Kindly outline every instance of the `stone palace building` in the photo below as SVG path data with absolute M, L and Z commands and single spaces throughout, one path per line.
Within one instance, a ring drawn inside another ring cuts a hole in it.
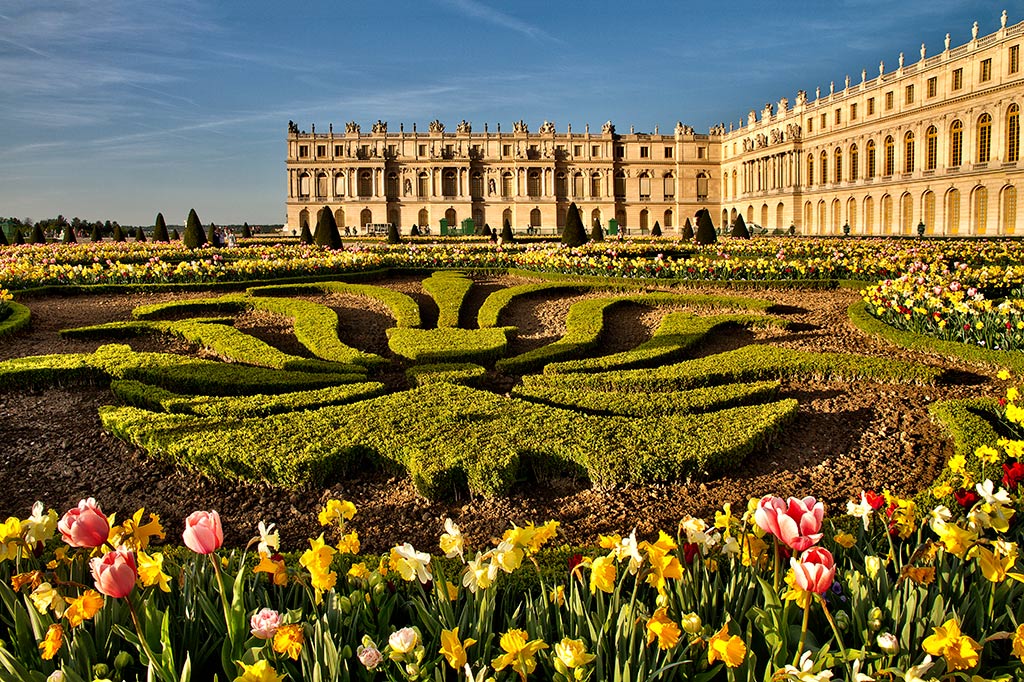
M 437 233 L 442 220 L 453 229 L 486 223 L 498 230 L 505 219 L 520 233 L 530 227 L 549 233 L 562 229 L 569 203 L 576 202 L 588 226 L 596 220 L 634 234 L 648 232 L 657 220 L 666 234 L 676 234 L 687 217 L 707 208 L 724 229 L 742 212 L 747 224 L 808 234 L 870 234 L 916 234 L 921 224 L 928 235 L 1024 234 L 1024 223 L 1017 215 L 1017 186 L 1024 178 L 1020 155 L 1020 111 L 1024 101 L 1020 48 L 1024 38 L 1024 21 L 1008 27 L 1004 11 L 999 31 L 980 38 L 976 22 L 969 43 L 951 48 L 948 33 L 943 50 L 929 57 L 925 44 L 912 63 L 901 54 L 894 70 L 879 64 L 877 77 L 865 72 L 811 99 L 801 90 L 792 104 L 784 97 L 736 126 L 714 126 L 706 136 L 679 122 L 671 134 L 619 133 L 609 121 L 597 132 L 556 131 L 554 123 L 544 122 L 535 133 L 521 120 L 510 131 L 476 131 L 464 120 L 451 133 L 436 119 L 425 131 L 391 130 L 380 120 L 365 134 L 356 122 L 346 124 L 344 133 L 304 131 L 289 123 L 287 167 L 287 228 L 314 227 L 318 210 L 329 205 L 339 225 L 364 230 L 369 225 L 397 224 L 405 234 L 415 224 Z

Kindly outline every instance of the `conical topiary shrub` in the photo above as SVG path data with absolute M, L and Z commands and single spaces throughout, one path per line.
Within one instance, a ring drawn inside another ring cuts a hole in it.
M 300 243 L 309 245 L 313 243 L 313 236 L 310 231 L 308 223 L 303 222 L 299 238 Z
M 500 236 L 502 243 L 511 243 L 515 241 L 514 234 L 510 223 L 507 219 L 503 221 L 503 226 Z
M 15 230 L 13 240 L 12 240 L 14 245 L 24 245 L 25 241 L 24 237 L 20 229 L 16 227 Z
M 180 240 L 180 236 L 176 228 L 174 229 L 173 229 L 171 233 L 170 238 L 172 241 L 178 241 Z
M 410 229 L 410 236 L 412 237 L 416 237 L 420 236 L 420 231 L 418 225 L 414 224 Z
M 313 241 L 316 245 L 333 249 L 341 249 L 342 245 L 341 238 L 333 212 L 325 205 L 318 214 L 316 230 L 313 236 Z
M 155 221 L 152 236 L 153 241 L 166 243 L 170 241 L 165 221 L 162 213 L 158 212 Z
M 659 222 L 656 221 L 651 231 L 651 237 L 662 237 L 662 230 Z
M 211 221 L 207 230 L 208 243 L 213 247 L 218 248 L 222 246 L 221 240 L 217 226 Z
M 37 223 L 33 228 L 31 239 L 31 243 L 36 244 L 45 244 L 47 241 L 41 226 Z
M 185 248 L 194 249 L 204 246 L 207 242 L 207 237 L 200 220 L 195 210 L 191 208 L 187 219 L 183 241 Z
M 90 241 L 95 243 L 102 241 L 101 224 L 98 222 L 93 225 L 90 236 Z
M 493 233 L 491 229 L 488 224 L 485 223 L 482 229 L 482 235 L 486 237 L 491 237 Z
M 692 240 L 694 237 L 694 231 L 689 217 L 687 217 L 683 226 L 681 234 L 681 240 Z
M 697 216 L 697 228 L 695 236 L 696 242 L 701 245 L 711 244 L 717 242 L 717 235 L 708 210 L 702 209 Z
M 250 227 L 247 222 L 244 222 L 242 228 L 241 237 L 247 239 L 253 237 L 252 232 Z
M 734 238 L 750 239 L 751 235 L 746 225 L 742 214 L 738 214 L 731 231 L 730 236 Z
M 399 231 L 397 225 L 391 224 L 388 229 L 387 238 L 387 243 L 392 244 L 396 244 L 401 243 L 401 239 Z
M 135 238 L 137 242 L 146 242 L 147 240 L 143 229 L 140 225 L 136 229 Z
M 122 242 L 126 241 L 126 235 L 119 224 L 113 227 L 112 237 L 112 241 L 117 242 Z
M 0 226 L 0 247 L 5 246 L 9 246 L 9 242 L 6 236 L 4 229 Z
M 62 239 L 62 243 L 77 243 L 77 238 L 75 234 L 74 229 L 69 225 L 65 225 L 63 229 Z
M 577 206 L 573 201 L 568 210 L 565 227 L 562 232 L 562 236 L 561 240 L 562 244 L 572 247 L 577 247 L 583 245 L 587 240 L 586 232 Z
M 604 232 L 599 220 L 595 218 L 593 226 L 591 230 L 590 237 L 591 241 L 598 242 L 604 242 Z

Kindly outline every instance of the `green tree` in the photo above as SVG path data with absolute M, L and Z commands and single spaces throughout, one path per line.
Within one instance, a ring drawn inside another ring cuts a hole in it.
M 308 222 L 303 222 L 301 230 L 299 239 L 300 243 L 309 245 L 313 243 L 313 236 L 309 228 Z
M 63 228 L 62 238 L 61 239 L 62 243 L 77 243 L 77 238 L 75 233 L 74 224 L 70 225 L 65 225 Z M 77 217 L 75 220 L 78 221 Z
M 730 236 L 734 238 L 749 239 L 751 236 L 749 231 L 745 224 L 742 214 L 738 214 L 731 231 Z
M 324 206 L 318 213 L 316 230 L 313 236 L 313 240 L 316 245 L 336 250 L 342 248 L 342 241 L 334 215 L 328 206 Z
M 703 245 L 717 243 L 717 235 L 708 210 L 702 208 L 697 215 L 697 228 L 695 237 L 698 244 Z
M 396 244 L 401 243 L 401 237 L 397 225 L 393 224 L 390 224 L 388 230 L 386 242 L 390 244 Z
M 123 231 L 119 224 L 113 227 L 113 231 L 112 240 L 115 242 L 123 242 L 126 240 L 126 236 Z
M 252 232 L 250 227 L 247 222 L 243 222 L 241 237 L 247 239 L 253 237 Z
M 9 245 L 9 242 L 6 236 L 4 229 L 2 225 L 0 225 L 0 247 Z M 15 225 L 14 229 L 16 230 L 18 229 Z
M 95 243 L 96 242 L 102 242 L 102 224 L 98 222 L 93 224 L 90 236 L 90 241 Z
M 165 221 L 162 213 L 158 212 L 156 216 L 152 235 L 153 241 L 166 243 L 169 242 L 169 237 Z
M 33 229 L 30 242 L 33 244 L 43 244 L 47 243 L 46 238 L 40 223 L 36 223 Z
M 191 209 L 187 219 L 183 241 L 186 248 L 193 249 L 199 248 L 203 246 L 207 243 L 207 237 L 199 218 L 194 208 Z
M 135 233 L 135 238 L 137 242 L 146 242 L 147 240 L 143 229 L 141 226 L 137 226 Z
M 178 241 L 180 240 L 180 236 L 176 228 L 172 230 L 170 237 L 172 241 Z
M 604 242 L 604 231 L 600 223 L 599 219 L 595 218 L 594 223 L 591 230 L 590 237 L 591 241 L 598 242 Z
M 503 225 L 501 233 L 501 239 L 503 243 L 513 243 L 515 240 L 514 234 L 509 220 L 505 219 L 503 222 Z
M 21 227 L 16 227 L 15 230 L 13 240 L 12 240 L 14 245 L 21 245 L 25 244 L 25 240 L 20 228 Z
M 681 234 L 681 239 L 687 241 L 694 239 L 694 231 L 689 217 L 687 217 L 683 226 Z
M 219 247 L 223 246 L 219 237 L 217 226 L 211 221 L 207 230 L 208 243 L 214 247 Z
M 659 222 L 656 221 L 651 231 L 651 237 L 662 237 L 662 230 Z
M 578 208 L 574 202 L 569 207 L 565 226 L 563 230 L 561 240 L 562 244 L 572 247 L 582 246 L 587 240 L 586 233 Z

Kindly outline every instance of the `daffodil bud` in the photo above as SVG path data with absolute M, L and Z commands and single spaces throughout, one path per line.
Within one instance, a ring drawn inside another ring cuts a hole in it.
M 893 655 L 899 652 L 899 643 L 895 635 L 888 632 L 880 634 L 877 638 L 877 642 L 880 649 L 886 654 Z
M 874 580 L 877 576 L 882 564 L 881 559 L 876 556 L 873 555 L 865 557 L 865 566 L 868 577 Z
M 110 668 L 107 664 L 103 663 L 99 663 L 94 665 L 92 670 L 94 678 L 107 678 L 111 672 Z
M 702 628 L 702 622 L 700 616 L 694 613 L 689 613 L 681 616 L 681 624 L 684 630 L 689 634 L 694 635 L 700 632 Z
M 848 614 L 844 611 L 838 611 L 834 616 L 837 626 L 839 630 L 844 632 L 849 629 L 850 623 L 850 618 Z
M 339 596 L 337 602 L 338 600 L 338 606 L 342 613 L 348 615 L 351 611 L 352 607 L 351 600 L 347 597 L 343 596 Z
M 126 652 L 121 652 L 114 658 L 114 667 L 117 671 L 121 671 L 126 668 L 134 664 L 134 660 L 130 653 Z

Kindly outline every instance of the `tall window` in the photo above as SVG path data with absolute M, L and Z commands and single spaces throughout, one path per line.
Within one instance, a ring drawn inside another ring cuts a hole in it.
M 984 187 L 979 187 L 974 190 L 973 220 L 973 230 L 974 234 L 983 234 L 987 226 L 987 189 Z
M 528 172 L 527 181 L 527 187 L 528 195 L 532 197 L 538 197 L 541 193 L 541 175 L 539 171 L 533 170 Z
M 626 179 L 624 171 L 618 171 L 615 176 L 614 181 L 614 194 L 617 199 L 625 198 L 626 194 Z
M 827 209 L 825 203 L 822 199 L 818 204 L 818 219 L 816 232 L 820 234 L 825 232 L 827 228 L 827 218 L 826 213 Z
M 961 121 L 956 120 L 951 124 L 950 133 L 950 158 L 949 163 L 950 167 L 958 167 L 962 164 L 963 136 L 963 125 Z
M 926 132 L 926 170 L 935 170 L 937 163 L 937 128 L 931 125 Z
M 932 77 L 927 80 L 927 97 L 930 98 L 935 97 L 937 93 L 937 77 Z
M 317 197 L 326 197 L 328 188 L 328 179 L 326 173 L 317 173 L 316 179 Z
M 671 173 L 667 173 L 664 177 L 664 195 L 667 200 L 675 197 L 675 180 Z
M 980 67 L 980 82 L 986 82 L 991 80 L 992 72 L 992 58 L 982 60 Z
M 859 178 L 859 154 L 857 144 L 852 144 L 850 151 L 850 179 L 856 182 Z
M 471 177 L 470 186 L 470 192 L 473 199 L 482 199 L 484 195 L 484 182 L 482 173 L 478 172 L 474 172 Z
M 399 178 L 397 173 L 393 172 L 388 174 L 386 184 L 386 195 L 388 199 L 393 199 L 399 197 Z
M 955 91 L 962 89 L 963 85 L 963 68 L 958 68 L 953 71 L 952 76 L 952 90 Z
M 1016 74 L 1019 70 L 1020 58 L 1019 60 L 1020 45 L 1014 45 L 1009 48 L 1009 74 Z
M 849 198 L 847 205 L 847 221 L 853 232 L 857 232 L 857 207 L 855 198 Z
M 866 147 L 867 161 L 867 166 L 866 177 L 869 179 L 874 178 L 876 174 L 876 146 L 873 140 L 869 140 Z
M 1016 228 L 1017 202 L 1017 191 L 1015 187 L 1010 186 L 1003 189 L 1002 214 L 1003 234 L 1015 234 Z
M 990 160 L 991 142 L 991 117 L 987 112 L 979 117 L 977 125 L 977 163 L 986 163 Z
M 951 235 L 955 235 L 959 233 L 960 217 L 960 195 L 958 190 L 952 189 L 946 194 L 946 234 Z
M 874 228 L 874 202 L 873 198 L 869 196 L 864 201 L 864 232 L 870 234 Z
M 368 197 L 372 195 L 373 185 L 372 175 L 371 171 L 363 171 L 359 173 L 358 182 L 358 195 L 361 197 Z
M 510 172 L 505 172 L 502 176 L 502 181 L 501 186 L 502 196 L 507 198 L 514 196 L 514 175 Z
M 893 109 L 894 99 L 894 91 L 890 91 L 885 94 L 885 108 L 887 111 Z
M 842 182 L 842 178 L 843 174 L 842 169 L 842 149 L 837 147 L 834 153 L 835 158 L 834 163 L 835 167 L 834 172 L 834 181 L 838 183 Z
M 913 228 L 913 198 L 908 192 L 901 197 L 901 234 L 912 234 Z
M 583 174 L 578 172 L 573 175 L 573 193 L 574 197 L 581 198 L 585 196 L 585 179 Z
M 807 160 L 807 178 L 808 186 L 813 186 L 814 182 L 814 162 L 813 153 L 808 153 Z
M 567 177 L 564 172 L 560 172 L 556 175 L 555 186 L 555 191 L 556 197 L 565 198 L 568 194 L 568 186 Z
M 893 175 L 894 171 L 894 141 L 892 136 L 888 136 L 884 142 L 884 176 L 888 177 Z
M 735 198 L 737 195 L 738 178 L 738 174 L 735 169 L 732 174 L 732 196 Z
M 914 101 L 914 84 L 908 84 L 905 89 L 905 104 L 912 104 Z
M 890 234 L 892 230 L 893 206 L 892 196 L 887 194 L 888 195 L 883 196 L 881 202 L 882 224 L 882 232 L 885 234 Z
M 593 173 L 591 176 L 590 188 L 591 190 L 591 198 L 598 198 L 602 195 L 601 188 L 601 177 L 599 173 Z
M 850 120 L 853 121 L 857 119 L 857 103 L 852 103 L 850 106 Z
M 708 196 L 709 177 L 704 172 L 699 172 L 696 178 L 696 192 L 698 201 L 702 201 L 707 200 Z
M 427 172 L 422 172 L 418 175 L 417 182 L 417 195 L 420 197 L 425 197 L 429 196 L 429 176 Z
M 914 163 L 915 141 L 913 131 L 908 131 L 905 135 L 904 145 L 905 147 L 904 172 L 907 173 L 912 173 L 914 170 Z
M 641 199 L 649 199 L 651 192 L 651 184 L 649 175 L 646 173 L 642 173 L 639 177 L 639 192 Z
M 823 185 L 827 184 L 828 180 L 828 173 L 827 152 L 823 151 L 821 152 L 820 159 L 821 159 L 820 170 L 821 175 L 820 180 L 821 184 Z
M 926 226 L 927 234 L 934 234 L 935 210 L 935 196 L 934 192 L 926 191 L 923 197 L 924 212 L 923 221 Z
M 442 192 L 444 196 L 452 197 L 458 195 L 458 178 L 455 170 L 446 170 L 442 176 Z
M 1004 160 L 1009 163 L 1017 162 L 1019 159 L 1020 137 L 1020 107 L 1015 103 L 1008 108 L 1006 118 L 1006 148 Z
M 867 115 L 873 115 L 875 112 L 875 98 L 872 97 L 867 100 Z

